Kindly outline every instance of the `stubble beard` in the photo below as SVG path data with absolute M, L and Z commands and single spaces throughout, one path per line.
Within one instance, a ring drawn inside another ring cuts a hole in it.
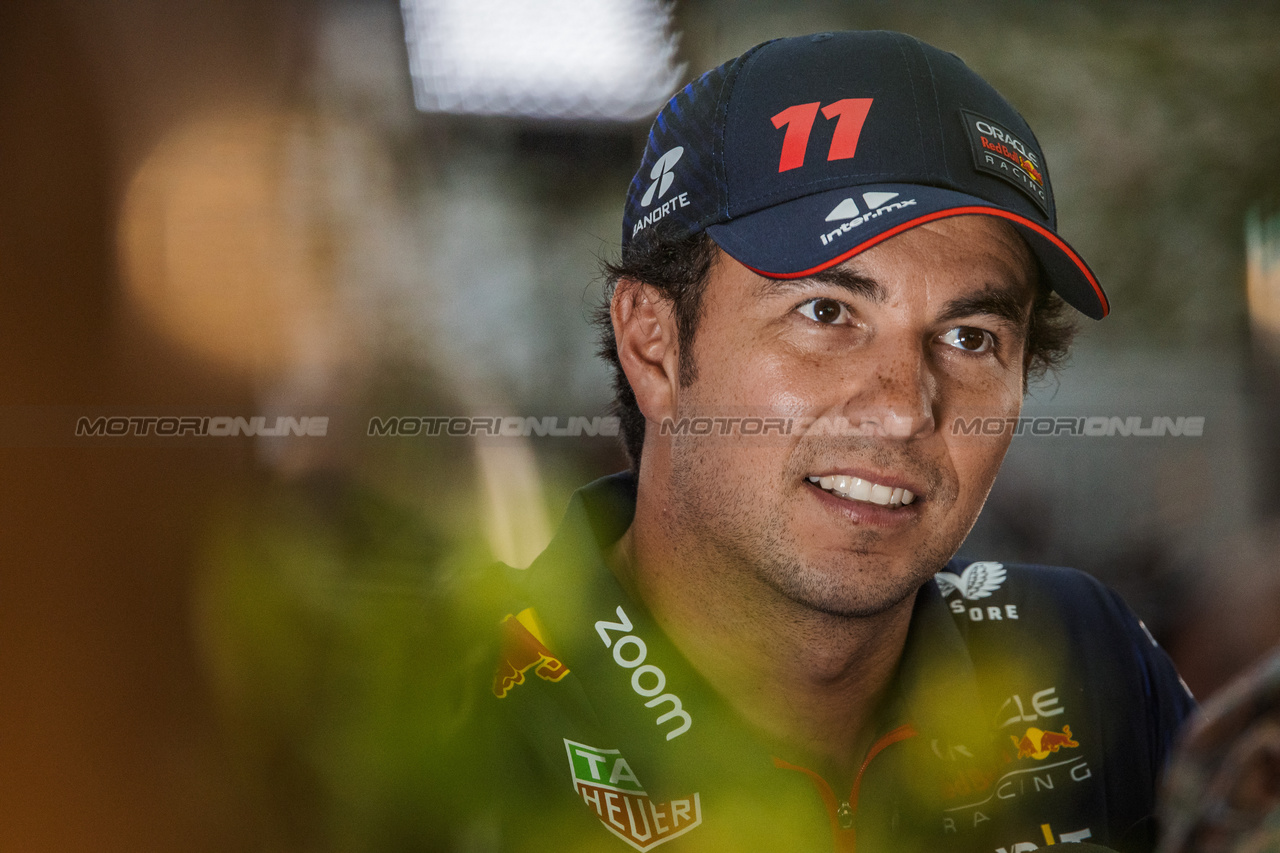
M 810 488 L 801 482 L 804 473 L 788 471 L 763 489 L 744 488 L 750 484 L 725 480 L 723 468 L 713 454 L 706 453 L 704 442 L 724 440 L 717 438 L 678 440 L 672 447 L 672 505 L 688 536 L 712 569 L 726 573 L 725 582 L 741 584 L 744 602 L 796 613 L 797 609 L 839 618 L 864 618 L 878 615 L 898 606 L 946 564 L 955 548 L 926 534 L 919 548 L 898 565 L 876 547 L 885 535 L 878 529 L 853 529 L 839 548 L 813 555 L 789 526 L 787 514 L 779 509 L 784 500 L 771 503 L 761 499 L 764 494 L 785 498 L 796 488 Z M 885 452 L 869 443 L 858 455 L 885 464 Z M 932 476 L 931 492 L 935 499 L 947 498 L 940 477 Z

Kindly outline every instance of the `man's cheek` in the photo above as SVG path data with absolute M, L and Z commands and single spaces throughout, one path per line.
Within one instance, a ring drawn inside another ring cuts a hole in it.
M 961 502 L 968 504 L 976 503 L 980 507 L 993 485 L 1009 445 L 1008 439 L 993 438 L 988 441 L 979 441 L 970 443 L 970 455 L 960 472 Z

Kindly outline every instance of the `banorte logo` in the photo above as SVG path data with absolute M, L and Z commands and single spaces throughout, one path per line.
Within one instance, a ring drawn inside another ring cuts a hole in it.
M 680 159 L 684 150 L 682 146 L 677 146 L 664 153 L 655 163 L 650 172 L 650 177 L 653 181 L 646 191 L 641 200 L 641 207 L 649 207 L 655 199 L 655 192 L 658 199 L 662 198 L 670 188 L 674 180 L 673 167 Z
M 514 686 L 524 683 L 526 671 L 536 666 L 535 674 L 546 681 L 558 682 L 569 673 L 569 668 L 545 646 L 533 609 L 526 609 L 515 615 L 507 615 L 501 622 L 502 635 L 500 656 L 493 684 L 493 692 L 499 698 L 504 698 Z

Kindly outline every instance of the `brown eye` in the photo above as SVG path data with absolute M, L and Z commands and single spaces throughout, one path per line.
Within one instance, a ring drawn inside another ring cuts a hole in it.
M 820 298 L 804 303 L 799 309 L 802 314 L 810 319 L 823 324 L 834 324 L 840 321 L 846 312 L 845 306 L 836 300 L 824 298 Z
M 994 340 L 990 333 L 984 330 L 971 327 L 958 327 L 948 331 L 941 336 L 941 340 L 947 344 L 967 352 L 978 353 L 989 351 L 994 346 Z

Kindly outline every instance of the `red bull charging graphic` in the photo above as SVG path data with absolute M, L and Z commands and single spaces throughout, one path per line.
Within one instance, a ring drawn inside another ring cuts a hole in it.
M 501 622 L 501 651 L 493 685 L 493 692 L 499 698 L 503 698 L 515 686 L 525 682 L 525 672 L 536 666 L 535 674 L 546 681 L 558 682 L 569 673 L 568 667 L 547 648 L 542 639 L 542 634 L 533 610 L 527 609 L 515 615 L 507 615 Z
M 1056 753 L 1063 748 L 1074 748 L 1079 746 L 1078 742 L 1073 739 L 1069 725 L 1064 725 L 1062 732 L 1044 731 L 1035 727 L 1028 728 L 1021 738 L 1009 735 L 1017 751 L 1017 758 L 1032 758 L 1036 760 L 1042 760 L 1052 753 Z

